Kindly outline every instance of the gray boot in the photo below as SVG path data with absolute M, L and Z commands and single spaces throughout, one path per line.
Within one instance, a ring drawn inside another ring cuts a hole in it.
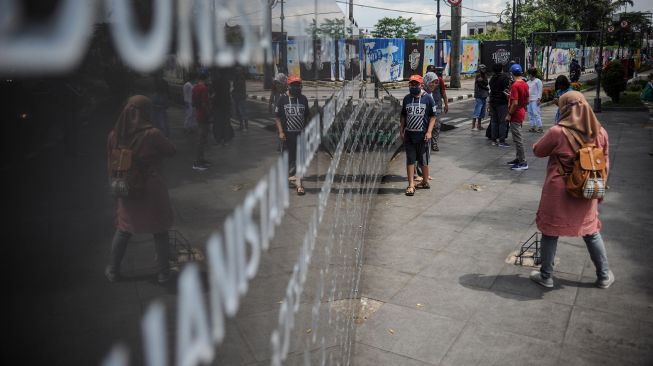
M 156 257 L 158 274 L 157 279 L 159 283 L 165 283 L 169 281 L 171 276 L 170 275 L 169 259 L 170 255 L 169 242 L 169 235 L 167 231 L 166 232 L 154 234 Z
M 112 243 L 111 250 L 110 259 L 110 263 L 105 269 L 105 275 L 107 279 L 111 282 L 117 282 L 120 278 L 120 266 L 123 258 L 125 254 L 128 242 L 132 235 L 131 233 L 119 230 L 116 230 Z

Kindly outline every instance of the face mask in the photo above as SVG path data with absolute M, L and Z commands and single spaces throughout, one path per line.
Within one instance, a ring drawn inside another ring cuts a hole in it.
M 421 91 L 421 89 L 418 85 L 417 87 L 409 87 L 409 90 L 410 94 L 415 95 L 419 95 Z
M 291 86 L 289 89 L 290 94 L 295 97 L 300 95 L 303 88 L 295 86 Z

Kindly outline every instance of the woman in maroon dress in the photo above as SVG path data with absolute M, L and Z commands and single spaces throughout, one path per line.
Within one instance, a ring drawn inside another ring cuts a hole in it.
M 530 279 L 545 287 L 553 287 L 552 270 L 559 236 L 582 236 L 585 242 L 592 260 L 596 268 L 597 280 L 596 285 L 601 288 L 608 288 L 614 281 L 614 275 L 609 269 L 605 247 L 599 231 L 601 224 L 598 215 L 598 199 L 589 200 L 573 197 L 566 191 L 564 177 L 559 171 L 559 160 L 562 164 L 565 172 L 571 171 L 575 152 L 579 147 L 572 134 L 576 134 L 586 142 L 593 141 L 603 152 L 606 159 L 606 171 L 609 167 L 608 155 L 609 151 L 608 134 L 601 126 L 582 93 L 570 91 L 562 95 L 559 102 L 561 118 L 559 123 L 551 128 L 547 132 L 533 147 L 534 154 L 538 157 L 549 157 L 546 176 L 536 219 L 537 228 L 542 232 L 541 248 L 542 264 L 540 271 L 533 271 Z
M 142 179 L 142 190 L 140 194 L 117 198 L 117 208 L 116 231 L 112 242 L 110 262 L 105 271 L 106 278 L 112 282 L 120 279 L 120 265 L 126 250 L 127 244 L 133 233 L 152 233 L 154 237 L 158 271 L 158 282 L 163 283 L 170 279 L 169 262 L 169 244 L 168 231 L 173 222 L 173 214 L 166 185 L 161 174 L 162 160 L 167 157 L 172 157 L 176 152 L 175 146 L 151 123 L 152 103 L 150 99 L 144 96 L 139 95 L 130 97 L 108 138 L 109 174 L 111 174 L 111 163 L 110 158 L 113 150 L 122 147 L 131 147 L 133 151 L 133 169 L 138 169 Z

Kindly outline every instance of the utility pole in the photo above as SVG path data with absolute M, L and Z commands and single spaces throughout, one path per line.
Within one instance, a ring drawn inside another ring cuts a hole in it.
M 510 59 L 514 61 L 514 56 L 513 51 L 514 47 L 515 35 L 515 19 L 516 11 L 515 0 L 513 0 L 512 4 L 511 19 L 512 19 L 511 26 L 511 32 L 510 53 Z
M 286 71 L 287 65 L 286 57 L 287 51 L 287 39 L 284 33 L 284 0 L 280 0 L 281 5 L 280 12 L 280 27 L 282 40 L 282 44 L 280 48 L 280 56 L 281 71 L 287 73 L 287 69 Z
M 435 35 L 436 43 L 436 49 L 435 54 L 436 62 L 436 66 L 442 66 L 441 60 L 440 57 L 441 48 L 440 31 L 440 19 L 441 15 L 440 10 L 440 0 L 435 0 L 437 4 L 436 21 L 436 37 Z
M 460 77 L 460 52 L 461 30 L 461 4 L 455 5 L 451 4 L 451 28 L 452 34 L 450 60 L 449 66 L 450 76 L 450 87 L 455 88 L 461 88 Z
M 265 53 L 264 78 L 263 86 L 265 90 L 271 89 L 274 71 L 274 67 L 273 65 L 274 59 L 272 54 L 268 54 L 266 50 Z M 275 0 L 268 0 L 269 20 L 269 27 L 268 31 L 270 35 L 270 40 L 274 41 L 272 34 L 272 9 L 275 4 Z

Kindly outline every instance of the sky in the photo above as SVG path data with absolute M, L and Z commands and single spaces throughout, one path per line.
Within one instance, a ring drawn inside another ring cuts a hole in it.
M 360 28 L 367 28 L 371 30 L 379 19 L 385 17 L 412 17 L 416 24 L 423 27 L 420 33 L 427 34 L 435 34 L 436 10 L 436 0 L 354 0 L 354 4 L 363 4 L 367 6 L 373 6 L 400 10 L 398 11 L 390 11 L 357 6 L 354 6 L 354 16 Z M 492 13 L 496 14 L 505 9 L 506 0 L 462 0 L 462 22 L 493 21 L 499 21 L 498 15 L 487 14 Z M 627 11 L 653 11 L 653 0 L 634 0 L 634 7 L 628 7 Z M 440 7 L 441 16 L 440 21 L 441 29 L 446 23 L 449 29 L 451 10 L 447 5 L 445 0 L 440 0 Z M 347 0 L 331 0 L 338 4 L 346 15 L 347 13 Z M 402 11 L 410 11 L 422 14 L 412 14 L 402 13 Z
M 354 0 L 354 4 L 359 4 L 365 6 L 354 6 L 354 17 L 359 27 L 371 31 L 378 20 L 384 17 L 412 17 L 416 24 L 422 27 L 421 34 L 434 34 L 436 30 L 436 0 Z M 317 8 L 318 23 L 322 23 L 324 19 L 348 17 L 348 0 L 284 0 L 284 30 L 289 36 L 306 35 L 306 29 L 313 20 Z M 500 12 L 505 9 L 506 0 L 462 0 L 462 22 L 498 21 Z M 441 16 L 440 21 L 441 29 L 449 29 L 451 10 L 446 0 L 440 0 L 440 8 Z M 634 0 L 634 7 L 628 7 L 627 11 L 653 11 L 653 0 Z M 280 31 L 280 20 L 281 0 L 277 0 L 277 3 L 272 10 L 273 22 L 273 30 Z M 504 16 L 503 21 L 510 21 Z M 372 8 L 386 8 L 386 10 Z

